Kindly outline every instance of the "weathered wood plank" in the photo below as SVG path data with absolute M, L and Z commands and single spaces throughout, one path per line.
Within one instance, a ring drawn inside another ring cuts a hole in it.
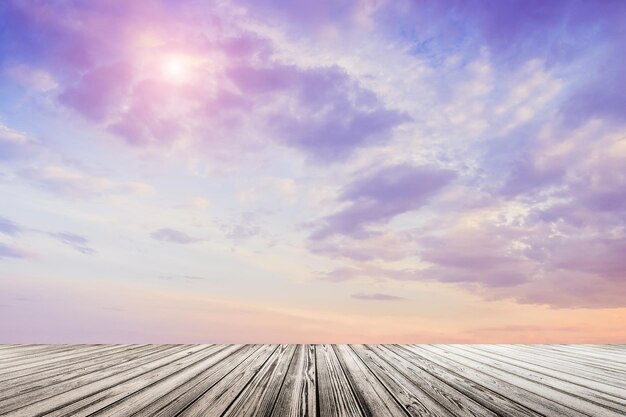
M 276 355 L 271 356 L 274 360 L 269 361 L 261 368 L 250 382 L 240 393 L 223 415 L 225 417 L 269 417 L 271 414 L 278 395 L 282 386 L 289 367 L 291 363 L 295 349 L 295 345 L 281 345 Z
M 365 415 L 362 411 L 357 399 L 345 375 L 333 348 L 329 345 L 316 345 L 316 358 L 318 383 L 319 417 L 331 417 L 340 416 L 344 417 L 361 416 Z
M 423 390 L 423 386 L 416 384 L 387 363 L 371 349 L 364 345 L 352 345 L 351 347 L 357 355 L 371 371 L 392 394 L 395 398 L 403 407 L 409 415 L 416 417 L 450 417 L 455 415 L 432 398 Z
M 318 417 L 386 417 L 405 416 L 446 417 L 471 415 L 489 417 L 499 415 L 515 417 L 565 415 L 574 417 L 591 416 L 608 417 L 626 415 L 626 345 L 215 345 L 0 345 L 0 416 L 92 417 L 123 416 Z
M 261 345 L 245 345 L 244 347 L 232 353 L 214 366 L 172 389 L 166 394 L 152 399 L 150 403 L 132 415 L 137 416 L 161 416 L 161 417 L 177 415 L 194 401 L 208 391 L 228 374 L 238 367 L 243 367 L 253 356 L 259 352 Z
M 485 365 L 491 370 L 492 369 L 501 376 L 507 374 L 515 377 L 519 377 L 532 383 L 538 384 L 543 387 L 547 385 L 552 389 L 565 393 L 590 402 L 614 411 L 626 413 L 626 403 L 620 398 L 584 387 L 559 378 L 555 378 L 544 374 L 538 374 L 498 360 L 486 357 L 471 351 L 455 346 L 446 345 L 444 348 L 480 366 Z
M 463 356 L 455 353 L 443 346 L 420 346 L 421 352 L 427 351 L 432 353 L 440 358 L 453 361 L 462 366 L 467 370 L 472 369 L 493 378 L 511 385 L 519 392 L 524 392 L 527 397 L 529 393 L 548 400 L 550 405 L 554 408 L 566 407 L 571 409 L 568 415 L 574 415 L 574 411 L 588 415 L 599 416 L 616 416 L 615 412 L 560 390 L 554 388 L 544 384 L 538 383 L 502 370 L 470 360 Z
M 564 354 L 563 352 L 558 352 L 548 349 L 544 349 L 538 345 L 515 345 L 514 350 L 528 353 L 532 356 L 539 357 L 549 360 L 554 360 L 560 363 L 564 363 L 569 366 L 579 366 L 601 375 L 610 374 L 614 378 L 622 381 L 626 381 L 626 376 L 623 370 L 616 366 L 609 364 L 599 364 L 584 357 L 580 356 Z
M 314 417 L 318 414 L 316 410 L 317 400 L 316 396 L 315 351 L 313 345 L 298 345 L 277 400 L 272 415 L 274 417 Z
M 52 353 L 60 349 L 64 349 L 68 347 L 68 345 L 25 345 L 25 346 L 20 345 L 16 345 L 4 350 L 0 351 L 0 363 L 6 363 L 5 359 L 9 359 L 17 357 L 23 357 L 39 353 L 46 352 Z M 85 347 L 85 345 L 69 345 L 75 349 Z
M 59 417 L 112 416 L 127 415 L 142 408 L 151 398 L 155 398 L 152 393 L 159 394 L 165 392 L 163 387 L 168 388 L 173 376 L 177 376 L 184 381 L 193 373 L 203 369 L 228 356 L 233 351 L 224 345 L 210 345 L 205 349 L 185 356 L 164 366 L 152 370 L 144 374 L 139 378 L 134 378 L 106 389 L 84 397 L 80 401 L 76 401 L 52 412 L 46 417 Z M 219 354 L 226 349 L 226 355 Z M 159 382 L 167 382 L 159 387 Z
M 158 348 L 154 346 L 143 346 L 145 347 L 128 348 L 124 351 L 116 351 L 95 360 L 80 361 L 80 363 L 67 365 L 67 369 L 64 367 L 55 367 L 51 369 L 37 370 L 21 377 L 16 375 L 16 378 L 5 381 L 0 383 L 0 401 L 10 397 L 20 395 L 33 390 L 40 389 L 66 381 L 101 370 L 145 356 L 151 351 L 155 351 Z
M 278 354 L 278 346 L 274 345 L 265 345 L 245 362 L 244 366 L 238 367 L 229 372 L 225 377 L 196 399 L 178 415 L 187 417 L 192 416 L 221 415 L 236 398 L 268 360 Z
M 109 369 L 105 371 L 80 377 L 60 384 L 12 398 L 11 401 L 3 402 L 0 406 L 0 412 L 11 411 L 15 417 L 23 416 L 30 417 L 54 410 L 81 399 L 87 396 L 141 375 L 147 372 L 172 362 L 191 353 L 205 349 L 207 346 L 177 346 L 165 348 L 156 354 L 147 356 L 127 364 Z M 21 406 L 16 410 L 11 409 L 16 406 Z
M 0 359 L 1 372 L 5 373 L 24 364 L 31 364 L 41 360 L 46 361 L 53 360 L 58 357 L 69 354 L 73 354 L 85 350 L 93 350 L 101 348 L 103 346 L 61 345 L 30 352 L 16 352 L 11 355 L 7 355 Z
M 445 356 L 432 354 L 429 350 L 423 350 L 424 345 L 405 345 L 397 347 L 400 350 L 404 350 L 409 353 L 408 360 L 415 363 L 422 361 L 426 361 L 437 365 L 469 381 L 466 384 L 472 388 L 468 395 L 474 395 L 475 392 L 482 392 L 478 387 L 485 387 L 490 391 L 498 394 L 500 398 L 508 399 L 508 401 L 499 405 L 506 407 L 511 403 L 518 404 L 527 410 L 531 410 L 533 413 L 543 415 L 569 415 L 578 417 L 582 417 L 583 414 L 560 404 L 555 404 L 551 401 L 532 393 L 527 392 L 506 381 L 501 380 L 475 370 L 458 363 Z M 491 407 L 487 402 L 486 406 Z
M 619 378 L 619 372 L 611 371 L 604 371 L 569 361 L 561 357 L 552 357 L 539 354 L 531 350 L 529 351 L 523 346 L 487 345 L 481 345 L 482 348 L 509 357 L 513 357 L 520 360 L 560 372 L 566 374 L 574 374 L 596 382 L 600 382 L 622 389 L 626 389 L 626 382 Z
M 513 366 L 522 370 L 528 371 L 528 376 L 532 378 L 542 378 L 543 375 L 587 388 L 589 391 L 607 394 L 615 398 L 622 403 L 626 404 L 626 389 L 618 388 L 598 381 L 594 381 L 578 376 L 575 372 L 567 373 L 560 371 L 555 371 L 544 366 L 539 366 L 514 358 L 495 353 L 484 349 L 479 345 L 458 345 L 454 347 L 478 354 L 482 357 Z
M 487 416 L 494 417 L 498 415 L 489 408 L 458 390 L 438 374 L 424 361 L 416 361 L 414 356 L 403 350 L 397 348 L 397 346 L 377 345 L 368 345 L 368 347 L 381 357 L 387 364 L 405 377 L 421 387 L 428 395 L 455 415 L 464 415 Z M 482 390 L 477 386 L 473 386 L 474 390 Z M 483 390 L 485 395 L 491 394 L 487 390 Z
M 126 353 L 137 348 L 139 346 L 112 346 L 94 351 L 89 351 L 85 352 L 81 351 L 70 355 L 63 355 L 63 357 L 55 357 L 49 360 L 37 361 L 30 364 L 24 364 L 15 368 L 3 368 L 9 372 L 0 375 L 0 384 L 4 381 L 10 381 L 13 385 L 19 377 L 36 374 L 55 369 L 59 369 L 61 372 L 70 370 L 71 367 L 79 366 L 86 361 L 94 362 L 98 359 L 110 355 L 112 351 L 113 354 Z
M 375 417 L 385 417 L 404 416 L 409 415 L 408 411 L 400 405 L 399 401 L 395 398 L 377 378 L 365 365 L 349 346 L 345 345 L 333 345 L 336 354 L 350 384 L 365 415 Z
M 614 369 L 618 369 L 622 371 L 626 370 L 626 359 L 621 355 L 616 355 L 607 353 L 603 354 L 599 354 L 590 349 L 578 349 L 573 347 L 554 345 L 533 345 L 532 347 L 542 352 L 550 352 L 560 356 L 590 364 L 603 368 Z

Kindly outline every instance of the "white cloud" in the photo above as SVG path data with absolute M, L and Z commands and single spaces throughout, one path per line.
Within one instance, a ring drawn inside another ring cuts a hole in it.
M 18 175 L 48 191 L 60 194 L 76 197 L 87 197 L 105 194 L 123 194 L 127 193 L 134 194 L 143 194 L 151 192 L 154 189 L 149 185 L 145 183 L 137 181 L 117 181 L 104 177 L 90 175 L 80 171 L 53 165 L 34 168 L 27 168 L 20 171 Z

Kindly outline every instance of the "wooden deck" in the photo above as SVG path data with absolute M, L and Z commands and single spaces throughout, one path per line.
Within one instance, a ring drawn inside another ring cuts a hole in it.
M 18 345 L 1 345 L 0 350 L 0 415 L 17 416 L 370 416 L 626 416 L 626 345 Z

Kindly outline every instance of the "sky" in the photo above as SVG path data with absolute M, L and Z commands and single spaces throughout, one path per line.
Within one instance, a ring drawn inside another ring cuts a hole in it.
M 7 343 L 240 343 L 606 343 L 626 341 L 626 1 L 461 0 L 217 0 L 213 1 L 5 0 L 0 3 L 0 342 Z

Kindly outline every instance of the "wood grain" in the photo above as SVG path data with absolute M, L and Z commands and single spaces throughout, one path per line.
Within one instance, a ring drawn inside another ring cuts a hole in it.
M 315 417 L 317 414 L 315 349 L 313 345 L 298 345 L 277 399 L 272 414 L 273 417 Z
M 609 417 L 626 415 L 626 345 L 0 345 L 0 416 L 22 417 L 96 417 L 129 416 L 186 417 L 193 416 L 238 417 L 401 417 L 406 416 L 445 417 L 473 415 L 483 417 L 595 416 Z

